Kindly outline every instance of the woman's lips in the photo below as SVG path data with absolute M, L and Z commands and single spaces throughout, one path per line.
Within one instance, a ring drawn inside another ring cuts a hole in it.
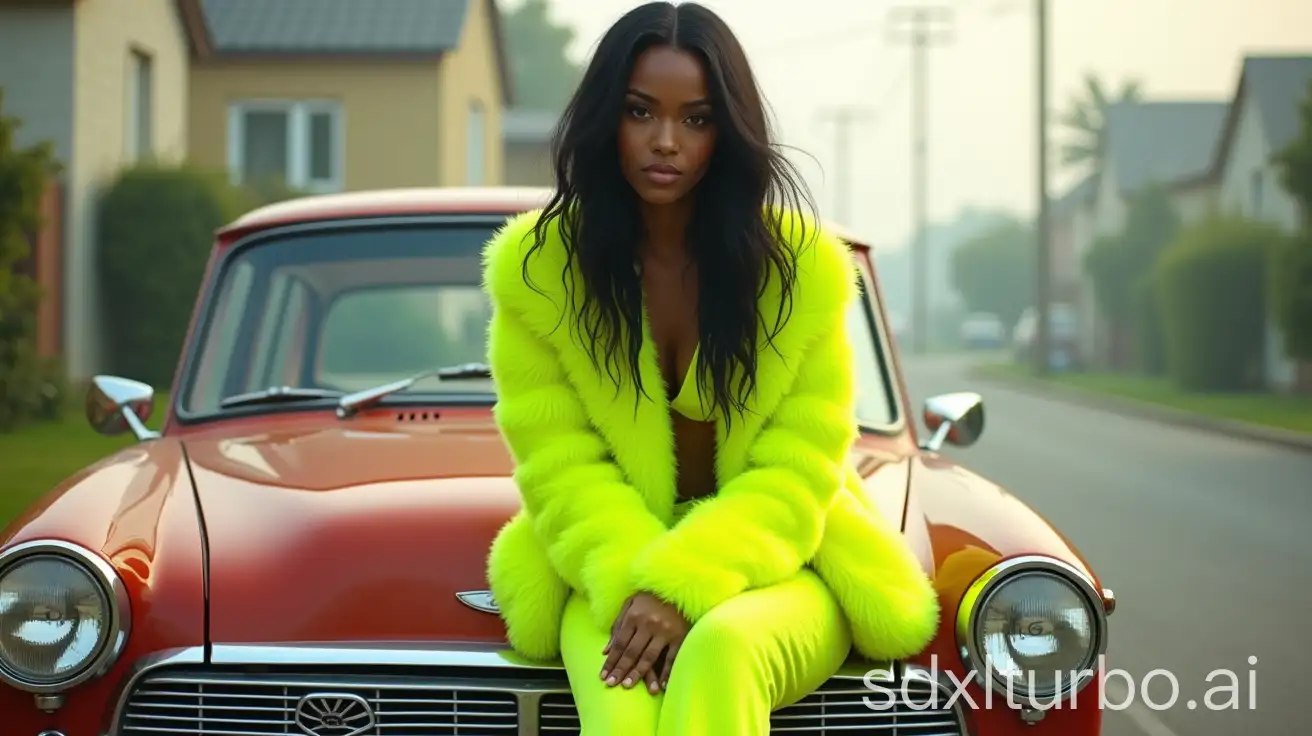
M 655 164 L 644 167 L 643 171 L 649 180 L 655 184 L 663 186 L 667 186 L 676 182 L 682 176 L 682 172 L 678 168 L 668 164 Z

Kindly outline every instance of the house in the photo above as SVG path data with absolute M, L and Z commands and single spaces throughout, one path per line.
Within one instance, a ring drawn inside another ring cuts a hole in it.
M 1096 198 L 1099 185 L 1099 175 L 1095 172 L 1087 175 L 1050 204 L 1051 225 L 1049 246 L 1051 254 L 1050 273 L 1052 284 L 1052 298 L 1057 301 L 1069 301 L 1078 295 L 1081 281 L 1083 277 L 1082 244 L 1091 242 L 1094 225 Z
M 1170 187 L 1182 221 L 1190 222 L 1207 213 L 1217 190 L 1207 176 L 1229 105 L 1223 101 L 1172 100 L 1144 102 L 1122 102 L 1111 105 L 1104 116 L 1106 152 L 1094 195 L 1092 226 L 1081 234 L 1081 241 L 1076 244 L 1076 261 L 1082 263 L 1085 254 L 1099 236 L 1118 234 L 1124 226 L 1130 199 L 1135 192 L 1152 183 Z M 1095 363 L 1108 360 L 1116 350 L 1115 337 L 1099 314 L 1090 278 L 1082 273 L 1078 299 L 1081 329 L 1081 352 Z
M 497 185 L 503 182 L 501 115 L 511 90 L 499 14 L 491 0 L 200 0 L 212 50 L 196 60 L 191 70 L 190 127 L 192 157 L 199 162 L 228 168 L 235 183 L 256 184 L 278 179 L 299 191 L 328 192 L 380 187 Z
M 506 184 L 513 186 L 554 186 L 555 180 L 551 158 L 550 141 L 559 117 L 557 112 L 512 108 L 503 113 L 501 133 L 504 147 L 504 179 Z
M 1312 90 L 1312 55 L 1248 56 L 1243 60 L 1237 88 L 1217 144 L 1208 175 L 1218 189 L 1218 203 L 1221 208 L 1272 223 L 1291 233 L 1298 231 L 1304 219 L 1298 204 L 1280 183 L 1278 169 L 1271 158 L 1299 135 L 1301 122 L 1298 108 Z M 1273 318 L 1268 324 L 1266 346 L 1266 380 L 1276 390 L 1289 390 L 1299 383 L 1298 365 L 1286 355 L 1281 331 Z
M 52 254 L 48 247 L 36 254 L 37 278 L 49 294 L 38 317 L 42 346 L 57 345 L 73 378 L 84 377 L 95 371 L 100 353 L 99 293 L 95 276 L 96 205 L 100 191 L 126 165 L 145 159 L 179 160 L 187 156 L 188 60 L 193 53 L 204 52 L 205 38 L 195 0 L 0 0 L 0 87 L 3 91 L 3 114 L 21 119 L 16 142 L 21 147 L 49 140 L 63 169 L 47 201 L 57 203 L 50 229 L 60 237 L 37 240 L 60 251 Z
M 490 0 L 0 0 L 0 80 L 5 115 L 20 117 L 19 146 L 50 140 L 64 170 L 46 206 L 58 206 L 58 221 L 37 237 L 36 276 L 49 295 L 38 317 L 41 346 L 61 353 L 71 378 L 84 379 L 101 368 L 100 296 L 95 276 L 96 209 L 101 190 L 127 165 L 147 159 L 169 162 L 186 160 L 230 170 L 235 184 L 280 180 L 302 191 L 328 191 L 380 187 L 499 184 L 503 181 L 501 113 L 510 91 L 498 11 Z

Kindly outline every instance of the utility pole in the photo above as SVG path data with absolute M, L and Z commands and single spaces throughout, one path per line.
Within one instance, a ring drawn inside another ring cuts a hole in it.
M 1050 372 L 1050 341 L 1051 263 L 1050 239 L 1051 223 L 1048 190 L 1048 151 L 1049 147 L 1048 122 L 1048 0 L 1034 0 L 1036 8 L 1037 126 L 1037 180 L 1038 196 L 1036 224 L 1036 323 L 1034 369 L 1040 377 Z
M 890 40 L 899 43 L 909 43 L 912 51 L 912 183 L 914 242 L 911 253 L 913 306 L 911 321 L 914 353 L 926 353 L 929 327 L 928 269 L 927 163 L 928 143 L 927 52 L 930 45 L 945 41 L 952 16 L 951 8 L 944 6 L 914 5 L 894 8 L 890 12 Z
M 850 208 L 852 196 L 851 179 L 851 127 L 857 123 L 873 120 L 873 111 L 863 107 L 845 105 L 823 110 L 819 114 L 820 121 L 834 124 L 834 162 L 833 166 L 836 182 L 835 190 L 834 219 L 845 227 L 853 227 Z

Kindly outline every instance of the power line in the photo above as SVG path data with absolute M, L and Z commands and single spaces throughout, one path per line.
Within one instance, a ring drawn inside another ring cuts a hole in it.
M 911 251 L 913 289 L 912 334 L 914 353 L 926 353 L 929 328 L 928 309 L 928 287 L 927 152 L 928 146 L 927 53 L 929 46 L 947 41 L 953 9 L 945 6 L 914 5 L 894 8 L 889 13 L 890 40 L 896 43 L 909 43 L 911 47 L 912 115 L 912 188 L 915 241 Z M 906 29 L 906 36 L 894 32 Z
M 834 124 L 834 167 L 836 182 L 835 193 L 835 219 L 847 227 L 852 227 L 850 208 L 852 194 L 851 179 L 851 168 L 852 158 L 850 149 L 852 125 L 862 122 L 869 122 L 876 119 L 874 111 L 867 107 L 852 105 L 843 105 L 821 110 L 817 115 L 822 121 Z

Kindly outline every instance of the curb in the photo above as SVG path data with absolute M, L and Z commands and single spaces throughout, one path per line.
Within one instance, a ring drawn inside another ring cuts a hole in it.
M 1239 420 L 1223 419 L 1157 405 L 1146 402 L 1068 386 L 1045 383 L 1042 379 L 995 375 L 976 366 L 968 369 L 969 378 L 1010 386 L 1031 394 L 1040 395 L 1091 408 L 1133 415 L 1163 423 L 1203 430 L 1236 438 L 1256 441 L 1305 452 L 1312 453 L 1312 434 L 1265 426 Z

